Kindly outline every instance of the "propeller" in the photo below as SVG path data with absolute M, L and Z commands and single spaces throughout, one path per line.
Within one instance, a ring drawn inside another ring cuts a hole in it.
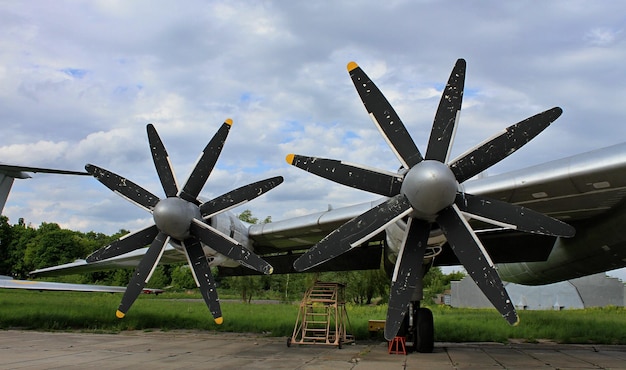
M 234 239 L 211 226 L 207 221 L 212 217 L 251 200 L 267 192 L 283 182 L 283 178 L 279 176 L 259 181 L 233 190 L 204 203 L 197 199 L 217 161 L 233 121 L 227 119 L 204 149 L 190 176 L 180 191 L 165 147 L 153 125 L 147 124 L 147 132 L 153 160 L 166 197 L 161 199 L 133 182 L 114 173 L 91 164 L 85 165 L 86 171 L 107 187 L 133 203 L 152 213 L 155 224 L 127 235 L 89 255 L 86 260 L 90 263 L 121 255 L 149 244 L 149 248 L 137 267 L 126 290 L 116 313 L 117 318 L 124 317 L 150 278 L 159 261 L 168 242 L 175 241 L 180 244 L 187 258 L 197 285 L 216 323 L 221 324 L 223 320 L 215 283 L 203 245 L 238 262 L 242 265 L 265 274 L 272 274 L 273 267 Z
M 478 145 L 456 159 L 449 162 L 449 155 L 461 109 L 466 68 L 466 60 L 458 59 L 453 69 L 442 95 L 434 120 L 425 156 L 421 154 L 403 123 L 383 94 L 356 63 L 350 62 L 347 67 L 352 80 L 367 111 L 402 165 L 397 174 L 364 166 L 330 159 L 289 154 L 286 162 L 304 170 L 338 183 L 385 196 L 389 199 L 344 224 L 324 238 L 294 262 L 294 269 L 303 271 L 325 262 L 358 246 L 393 223 L 406 218 L 407 224 L 391 281 L 390 296 L 385 328 L 385 337 L 389 340 L 395 337 L 402 324 L 411 296 L 423 275 L 422 266 L 424 253 L 431 229 L 438 226 L 444 234 L 451 248 L 472 278 L 494 306 L 512 326 L 519 322 L 518 316 L 493 263 L 481 242 L 467 221 L 468 217 L 527 232 L 571 238 L 576 232 L 570 225 L 523 207 L 475 195 L 465 194 L 460 184 L 500 161 L 530 141 L 561 115 L 562 109 L 555 107 L 511 126 L 496 136 Z

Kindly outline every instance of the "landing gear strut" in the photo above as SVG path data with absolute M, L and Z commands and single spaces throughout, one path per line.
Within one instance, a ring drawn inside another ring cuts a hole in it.
M 434 322 L 432 313 L 428 308 L 420 307 L 420 301 L 412 301 L 409 305 L 407 317 L 405 321 L 405 326 L 407 341 L 408 342 L 412 343 L 412 349 L 417 352 L 424 353 L 429 353 L 433 352 L 434 346 Z

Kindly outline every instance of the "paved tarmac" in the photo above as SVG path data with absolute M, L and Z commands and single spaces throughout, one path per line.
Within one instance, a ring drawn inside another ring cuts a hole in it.
M 176 368 L 203 369 L 432 369 L 626 369 L 626 346 L 535 344 L 521 344 L 507 345 L 492 343 L 437 343 L 433 354 L 411 353 L 407 355 L 388 354 L 386 343 L 369 341 L 345 345 L 342 350 L 335 347 L 307 345 L 286 347 L 286 338 L 270 338 L 246 334 L 180 331 L 160 332 L 125 332 L 118 334 L 59 333 L 10 330 L 0 332 L 0 369 L 85 369 L 89 368 L 108 369 L 172 369 Z

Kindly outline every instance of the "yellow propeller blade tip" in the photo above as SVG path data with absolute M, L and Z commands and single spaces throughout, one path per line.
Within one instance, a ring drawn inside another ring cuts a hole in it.
M 287 163 L 292 164 L 293 164 L 294 158 L 294 154 L 288 154 L 286 157 L 286 159 Z
M 125 313 L 124 313 L 119 310 L 117 310 L 116 313 L 116 317 L 120 319 L 124 318 L 125 317 Z
M 268 274 L 269 275 L 271 275 L 273 272 L 273 267 L 270 267 Z
M 352 61 L 350 62 L 349 62 L 347 66 L 347 70 L 350 72 L 355 69 L 359 67 L 357 63 L 353 61 Z
M 229 118 L 227 119 L 226 119 L 224 123 L 229 124 L 227 125 L 232 126 L 233 122 L 234 121 L 230 118 Z
M 221 325 L 223 322 L 223 317 L 217 317 L 219 318 L 215 318 L 214 320 L 217 325 Z

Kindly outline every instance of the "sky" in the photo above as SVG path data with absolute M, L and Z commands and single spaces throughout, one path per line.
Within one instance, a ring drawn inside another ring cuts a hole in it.
M 384 93 L 406 125 L 418 147 L 424 152 L 441 92 L 458 57 L 468 61 L 463 108 L 452 153 L 452 158 L 510 125 L 554 106 L 562 107 L 565 113 L 534 141 L 486 172 L 492 175 L 624 142 L 626 110 L 626 3 L 619 1 L 446 1 L 426 0 L 350 1 L 184 1 L 20 1 L 0 0 L 0 162 L 13 164 L 80 170 L 89 162 L 132 180 L 155 194 L 163 195 L 149 151 L 145 125 L 154 124 L 168 150 L 179 183 L 184 183 L 200 153 L 225 119 L 235 121 L 217 164 L 201 194 L 206 200 L 248 183 L 279 175 L 286 179 L 277 189 L 233 211 L 240 213 L 248 208 L 260 220 L 270 215 L 274 221 L 376 199 L 375 195 L 337 185 L 286 164 L 285 155 L 292 153 L 332 158 L 394 171 L 400 164 L 366 114 L 345 67 L 349 61 L 356 61 Z M 35 174 L 31 180 L 16 180 L 3 212 L 12 224 L 22 218 L 31 225 L 54 221 L 65 228 L 111 234 L 121 229 L 134 230 L 152 224 L 151 215 L 108 190 L 93 178 Z

